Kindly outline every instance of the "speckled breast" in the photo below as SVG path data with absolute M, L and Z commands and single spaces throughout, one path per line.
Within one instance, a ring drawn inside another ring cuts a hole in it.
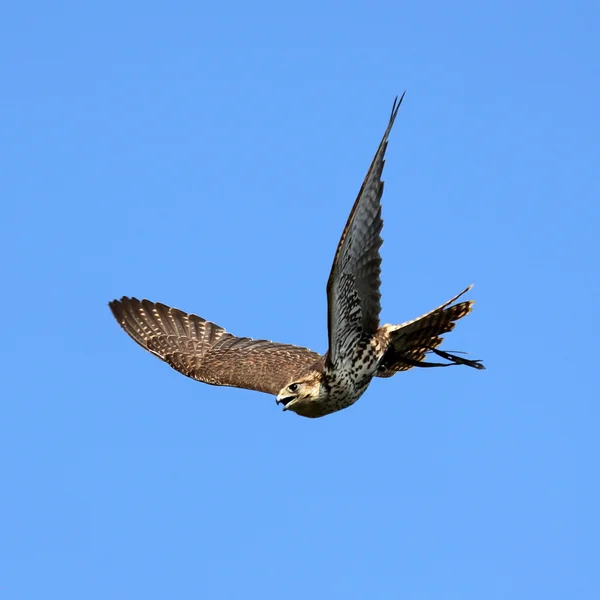
M 384 354 L 385 348 L 380 339 L 374 336 L 370 336 L 365 338 L 347 358 L 334 370 L 326 372 L 326 379 L 329 390 L 328 398 L 326 402 L 328 412 L 333 412 L 344 409 L 356 402 L 365 391 L 369 385 L 377 370 L 380 361 Z

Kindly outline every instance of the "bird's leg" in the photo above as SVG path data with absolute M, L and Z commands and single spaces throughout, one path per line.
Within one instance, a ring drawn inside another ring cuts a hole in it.
M 481 370 L 485 370 L 485 367 L 480 360 L 474 360 L 463 358 L 447 352 L 433 348 L 430 350 L 442 358 L 453 362 L 450 364 L 459 364 L 464 365 Z

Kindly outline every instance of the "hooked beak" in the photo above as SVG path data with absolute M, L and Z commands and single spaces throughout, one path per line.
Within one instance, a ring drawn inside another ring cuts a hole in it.
M 276 401 L 277 404 L 283 404 L 283 411 L 285 411 L 289 409 L 296 399 L 296 396 L 292 396 L 282 394 L 277 396 Z

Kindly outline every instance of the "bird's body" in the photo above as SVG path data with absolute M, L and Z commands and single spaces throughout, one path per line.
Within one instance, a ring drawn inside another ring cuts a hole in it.
M 367 388 L 377 371 L 380 360 L 384 354 L 387 343 L 384 329 L 383 328 L 374 335 L 365 335 L 356 346 L 353 352 L 349 353 L 346 359 L 341 362 L 339 368 L 325 368 L 324 377 L 329 393 L 328 408 L 333 408 L 329 412 L 345 408 L 357 401 Z
M 388 126 L 342 233 L 327 286 L 329 349 L 323 356 L 305 348 L 263 340 L 236 337 L 205 319 L 158 303 L 126 297 L 109 303 L 114 316 L 126 332 L 139 344 L 185 375 L 209 384 L 233 386 L 274 394 L 285 409 L 306 417 L 320 417 L 343 409 L 355 403 L 368 387 L 373 377 L 387 377 L 414 367 L 437 367 L 462 364 L 479 369 L 484 368 L 480 361 L 466 359 L 438 349 L 443 335 L 453 329 L 456 321 L 471 311 L 472 301 L 455 302 L 468 288 L 441 306 L 418 318 L 399 325 L 379 325 L 380 293 L 381 200 L 383 189 L 381 178 L 388 137 L 403 97 L 394 103 Z M 433 363 L 423 361 L 429 351 L 445 359 L 448 363 Z
M 380 361 L 389 343 L 389 336 L 385 325 L 374 335 L 366 335 L 357 345 L 352 353 L 336 368 L 327 365 L 326 357 L 322 357 L 309 368 L 306 373 L 300 373 L 294 378 L 301 381 L 314 381 L 318 392 L 312 394 L 309 402 L 293 402 L 287 403 L 285 392 L 277 400 L 284 404 L 284 410 L 294 409 L 297 414 L 308 417 L 321 417 L 348 407 L 355 403 L 367 389 L 372 379 L 376 375 Z

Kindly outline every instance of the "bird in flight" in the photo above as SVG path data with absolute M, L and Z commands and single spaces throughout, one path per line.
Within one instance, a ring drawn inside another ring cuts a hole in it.
M 415 367 L 440 367 L 464 365 L 478 369 L 485 369 L 481 362 L 438 349 L 443 336 L 454 328 L 456 322 L 472 310 L 473 301 L 457 301 L 471 286 L 437 308 L 415 319 L 396 325 L 380 325 L 380 279 L 382 232 L 381 201 L 384 186 L 381 178 L 389 135 L 405 94 L 395 99 L 388 125 L 354 204 L 338 245 L 327 286 L 329 349 L 323 356 L 304 347 L 236 336 L 217 325 L 198 316 L 158 303 L 126 297 L 110 302 L 109 306 L 118 323 L 134 341 L 184 375 L 204 383 L 248 389 L 274 395 L 285 411 L 312 418 L 321 417 L 351 406 L 361 397 L 374 377 L 386 378 Z M 426 362 L 427 354 L 433 354 L 447 362 Z

